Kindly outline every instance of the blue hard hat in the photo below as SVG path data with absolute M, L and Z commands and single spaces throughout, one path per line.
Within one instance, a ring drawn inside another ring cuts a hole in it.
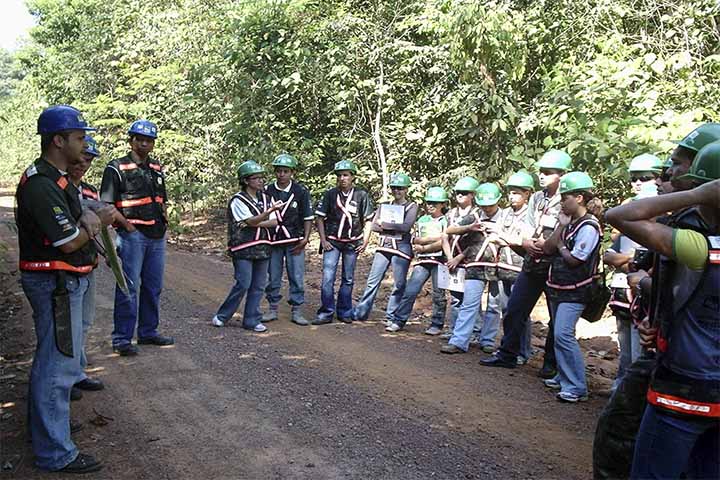
M 38 118 L 37 123 L 37 133 L 42 135 L 55 133 L 70 130 L 74 130 L 95 131 L 96 129 L 88 126 L 80 111 L 73 107 L 68 105 L 58 105 L 49 107 L 42 112 Z
M 85 142 L 87 145 L 83 150 L 83 152 L 91 155 L 95 157 L 99 156 L 100 153 L 97 147 L 97 142 L 91 136 L 87 135 L 85 137 Z
M 157 138 L 158 130 L 157 126 L 154 123 L 147 120 L 138 120 L 133 123 L 127 133 L 130 135 L 138 134 L 155 139 Z

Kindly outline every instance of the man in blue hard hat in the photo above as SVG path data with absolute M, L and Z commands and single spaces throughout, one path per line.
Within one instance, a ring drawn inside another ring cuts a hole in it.
M 93 238 L 103 226 L 111 223 L 116 212 L 112 206 L 96 204 L 94 210 L 82 208 L 77 188 L 68 180 L 66 172 L 70 164 L 80 161 L 84 147 L 86 132 L 94 129 L 89 127 L 78 110 L 65 104 L 44 109 L 38 120 L 37 131 L 41 138 L 41 156 L 23 173 L 16 192 L 17 209 L 15 214 L 18 231 L 21 283 L 32 309 L 37 343 L 30 376 L 28 402 L 28 422 L 36 464 L 40 469 L 70 473 L 85 473 L 100 470 L 103 465 L 90 455 L 80 453 L 71 438 L 70 413 L 70 395 L 73 384 L 79 381 L 80 355 L 82 348 L 83 299 L 88 287 L 88 276 L 97 262 Z
M 170 345 L 174 343 L 174 338 L 158 334 L 159 316 L 159 297 L 162 289 L 165 257 L 166 209 L 167 198 L 164 173 L 161 164 L 151 156 L 158 133 L 157 125 L 147 120 L 138 120 L 132 124 L 128 132 L 131 151 L 126 156 L 111 161 L 105 169 L 101 186 L 101 200 L 115 205 L 127 222 L 126 226 L 117 226 L 118 240 L 118 254 L 122 262 L 124 274 L 128 279 L 129 295 L 116 286 L 114 309 L 114 329 L 112 333 L 113 351 L 123 356 L 137 355 L 139 349 L 131 343 L 137 326 L 137 344 Z

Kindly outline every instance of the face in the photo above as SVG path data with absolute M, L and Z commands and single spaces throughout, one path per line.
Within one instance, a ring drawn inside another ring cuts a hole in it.
M 572 216 L 577 213 L 582 201 L 582 195 L 578 195 L 574 193 L 570 192 L 571 193 L 565 193 L 561 195 L 561 211 L 568 216 Z
M 347 189 L 351 187 L 353 183 L 354 176 L 351 171 L 345 170 L 340 171 L 336 172 L 337 186 L 342 189 Z
M 61 135 L 55 135 L 54 140 L 55 144 L 60 150 L 65 157 L 67 162 L 67 166 L 78 163 L 82 160 L 83 151 L 86 145 L 85 140 L 85 132 L 81 130 L 71 130 L 66 133 L 65 137 Z
M 498 209 L 498 205 L 496 204 L 492 204 L 494 205 L 486 206 L 480 206 L 480 208 L 484 213 L 486 216 L 491 217 L 495 214 Z
M 559 184 L 560 178 L 564 173 L 563 171 L 555 169 L 548 169 L 544 168 L 540 170 L 538 175 L 541 188 L 546 188 L 556 186 Z
M 471 191 L 455 191 L 455 196 L 457 205 L 462 208 L 466 208 L 474 202 L 475 194 Z
M 508 200 L 512 208 L 516 209 L 520 208 L 526 204 L 528 200 L 530 192 L 519 188 L 510 188 L 508 195 Z
M 656 185 L 658 189 L 658 194 L 661 195 L 674 192 L 674 190 L 670 181 L 670 177 L 667 171 L 670 169 L 664 169 L 662 173 L 656 180 Z
M 85 174 L 90 167 L 93 160 L 95 156 L 83 152 L 79 161 L 68 164 L 68 174 L 73 181 L 78 182 Z
M 244 178 L 245 185 L 258 191 L 263 189 L 264 185 L 264 176 L 261 174 L 254 174 Z
M 146 158 L 152 151 L 154 149 L 155 139 L 142 135 L 134 134 L 130 140 L 130 144 L 132 151 L 142 158 Z
M 401 201 L 405 200 L 407 192 L 407 188 L 403 187 L 392 186 L 391 188 L 391 192 L 393 196 L 395 201 Z
M 275 173 L 276 179 L 278 183 L 284 185 L 290 182 L 292 178 L 293 174 L 292 169 L 285 167 L 275 167 Z
M 687 173 L 692 163 L 692 158 L 688 155 L 688 151 L 679 147 L 677 147 L 671 154 L 672 165 L 667 172 L 674 191 L 681 191 L 693 189 L 693 182 L 686 180 L 678 180 L 679 177 Z
M 438 217 L 442 214 L 442 210 L 446 203 L 442 202 L 426 202 L 426 205 L 429 216 L 430 215 L 433 217 Z
M 658 175 L 651 171 L 639 171 L 637 172 L 631 172 L 631 184 L 634 194 L 640 193 L 642 189 L 645 184 L 655 184 Z

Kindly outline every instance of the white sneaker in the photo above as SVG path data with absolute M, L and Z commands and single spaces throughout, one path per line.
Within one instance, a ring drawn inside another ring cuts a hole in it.
M 401 330 L 402 328 L 401 326 L 395 323 L 392 323 L 386 327 L 385 330 L 389 332 L 396 332 Z
M 224 326 L 224 322 L 220 320 L 217 316 L 214 316 L 212 320 L 212 325 L 218 327 L 222 327 Z
M 260 323 L 254 327 L 253 330 L 254 332 L 261 333 L 267 331 L 267 327 L 261 323 Z
M 440 335 L 442 332 L 443 331 L 439 328 L 435 326 L 432 326 L 423 332 L 428 335 L 435 336 Z
M 278 319 L 278 312 L 277 308 L 273 309 L 271 308 L 262 317 L 262 321 L 264 322 L 268 322 L 273 321 Z

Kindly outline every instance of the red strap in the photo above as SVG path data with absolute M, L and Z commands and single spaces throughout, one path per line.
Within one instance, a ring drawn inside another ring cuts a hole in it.
M 720 418 L 720 403 L 710 403 L 694 401 L 654 391 L 650 386 L 647 393 L 647 399 L 650 404 L 666 409 L 691 415 L 707 417 Z
M 94 266 L 92 265 L 78 266 L 74 266 L 62 261 L 44 261 L 40 262 L 26 261 L 20 261 L 20 270 L 41 271 L 53 271 L 60 270 L 69 271 L 77 273 L 87 273 L 91 272 Z
M 135 163 L 130 163 L 126 164 L 120 164 L 119 166 L 120 170 L 133 170 L 139 168 L 137 164 Z
M 153 225 L 157 222 L 154 220 L 147 220 L 135 219 L 127 218 L 126 220 L 130 223 L 140 225 Z

